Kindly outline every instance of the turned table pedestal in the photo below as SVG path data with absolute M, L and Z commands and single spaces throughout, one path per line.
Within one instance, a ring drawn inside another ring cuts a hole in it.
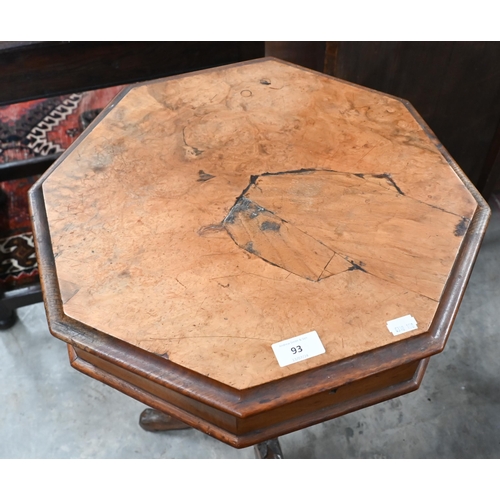
M 489 207 L 408 102 L 273 59 L 263 59 L 140 84 L 123 91 L 29 193 L 38 259 L 48 321 L 52 334 L 68 343 L 71 366 L 153 407 L 141 416 L 141 426 L 150 430 L 192 426 L 237 448 L 255 445 L 258 456 L 281 456 L 276 437 L 417 389 L 430 356 L 444 349 L 487 224 Z

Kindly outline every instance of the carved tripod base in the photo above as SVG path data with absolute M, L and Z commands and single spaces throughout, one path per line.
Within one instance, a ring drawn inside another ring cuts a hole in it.
M 151 432 L 160 432 L 174 430 L 188 429 L 190 426 L 171 416 L 155 409 L 148 408 L 143 411 L 139 418 L 139 424 L 142 429 Z M 265 441 L 254 446 L 255 457 L 259 459 L 282 459 L 283 456 L 280 444 L 277 438 L 275 439 Z
M 255 457 L 258 459 L 283 459 L 283 455 L 280 444 L 277 438 L 265 441 L 254 446 Z

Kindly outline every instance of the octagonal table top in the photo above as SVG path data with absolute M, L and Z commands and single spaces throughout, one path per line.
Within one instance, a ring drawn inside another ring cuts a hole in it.
M 120 95 L 45 177 L 41 183 L 63 313 L 92 328 L 234 388 L 247 389 L 427 333 L 440 303 L 445 287 L 478 204 L 453 161 L 408 102 L 273 59 L 263 59 L 135 85 Z M 325 352 L 283 367 L 279 364 L 271 345 L 315 330 Z M 415 329 L 396 336 L 386 322 L 409 315 L 415 319 Z

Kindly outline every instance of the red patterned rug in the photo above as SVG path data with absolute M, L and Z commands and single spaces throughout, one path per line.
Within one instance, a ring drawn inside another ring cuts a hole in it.
M 36 100 L 28 102 L 4 106 L 0 106 L 0 164 L 44 156 L 59 154 L 69 147 L 99 113 L 124 86 L 119 86 L 100 90 Z M 0 182 L 0 289 L 9 289 L 34 281 L 38 276 L 37 266 L 27 200 L 27 192 L 38 177 L 31 177 L 15 180 Z

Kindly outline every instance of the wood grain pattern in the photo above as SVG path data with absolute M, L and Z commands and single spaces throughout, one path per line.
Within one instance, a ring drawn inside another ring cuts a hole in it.
M 270 59 L 136 86 L 109 108 L 106 116 L 67 154 L 42 184 L 64 313 L 84 324 L 236 389 L 247 389 L 393 344 L 428 331 L 470 221 L 479 205 L 403 101 Z M 270 344 L 313 330 L 318 331 L 327 353 L 280 369 Z M 396 338 L 386 329 L 386 321 L 412 313 L 420 328 Z

